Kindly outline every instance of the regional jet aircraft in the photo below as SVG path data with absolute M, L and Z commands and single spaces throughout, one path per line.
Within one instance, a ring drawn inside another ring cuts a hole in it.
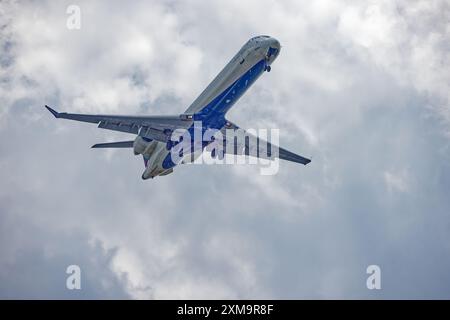
M 57 118 L 67 119 L 98 124 L 98 127 L 137 135 L 134 141 L 126 141 L 96 144 L 91 148 L 133 148 L 135 155 L 143 154 L 145 169 L 142 175 L 142 179 L 146 179 L 169 174 L 173 172 L 173 168 L 179 164 L 185 163 L 188 156 L 192 160 L 204 151 L 206 147 L 214 141 L 214 136 L 208 141 L 201 141 L 200 145 L 184 155 L 181 153 L 181 159 L 174 160 L 172 151 L 176 144 L 171 137 L 175 130 L 183 130 L 195 134 L 194 130 L 195 124 L 200 122 L 202 131 L 214 129 L 223 133 L 224 147 L 210 152 L 213 157 L 223 158 L 226 154 L 240 155 L 244 154 L 258 158 L 273 160 L 277 158 L 306 165 L 310 160 L 259 138 L 256 146 L 250 144 L 248 138 L 237 143 L 235 137 L 231 142 L 227 137 L 226 131 L 242 129 L 226 119 L 225 115 L 234 104 L 264 71 L 270 72 L 272 63 L 277 57 L 280 51 L 280 42 L 270 36 L 256 36 L 247 42 L 185 112 L 179 115 L 151 116 L 93 115 L 58 112 L 46 105 L 47 109 Z M 193 137 L 189 143 L 195 144 Z M 234 147 L 226 147 L 231 143 Z M 249 136 L 254 137 L 247 132 Z

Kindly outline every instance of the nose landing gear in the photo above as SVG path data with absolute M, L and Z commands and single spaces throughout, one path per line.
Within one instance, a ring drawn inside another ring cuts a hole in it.
M 267 65 L 264 70 L 268 72 L 272 71 L 271 70 L 271 66 Z

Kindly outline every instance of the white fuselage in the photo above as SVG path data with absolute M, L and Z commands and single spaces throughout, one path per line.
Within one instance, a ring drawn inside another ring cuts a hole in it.
M 270 66 L 277 56 L 280 49 L 280 44 L 276 39 L 266 36 L 260 36 L 251 39 L 247 42 L 183 114 L 195 117 L 199 113 L 209 114 L 217 113 L 218 118 L 226 112 L 264 71 L 270 71 Z M 159 175 L 167 174 L 173 171 L 173 167 L 181 162 L 173 164 L 171 167 L 164 166 L 164 160 L 169 157 L 171 151 L 166 148 L 166 143 L 154 141 L 145 141 L 142 137 L 138 136 L 134 143 L 134 150 L 135 154 L 143 154 L 146 167 L 142 177 L 144 179 L 152 178 Z M 210 126 L 222 126 L 221 122 L 204 123 L 206 127 Z M 239 88 L 234 90 L 233 85 L 239 81 L 242 81 Z M 276 53 L 271 56 L 270 51 L 276 48 Z M 198 157 L 201 153 L 195 155 Z

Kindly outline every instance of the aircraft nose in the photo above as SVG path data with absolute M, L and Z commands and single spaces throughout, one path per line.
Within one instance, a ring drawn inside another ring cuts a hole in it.
M 279 51 L 281 47 L 280 42 L 276 39 L 273 38 L 269 39 L 269 46 L 278 50 Z
M 266 40 L 267 46 L 267 59 L 269 63 L 273 62 L 278 55 L 280 51 L 281 47 L 279 41 L 273 38 L 271 38 Z

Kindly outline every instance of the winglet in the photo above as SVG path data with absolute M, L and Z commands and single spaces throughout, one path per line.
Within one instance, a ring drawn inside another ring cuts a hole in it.
M 45 106 L 47 109 L 48 110 L 53 114 L 55 118 L 59 118 L 59 113 L 53 109 L 46 105 Z

